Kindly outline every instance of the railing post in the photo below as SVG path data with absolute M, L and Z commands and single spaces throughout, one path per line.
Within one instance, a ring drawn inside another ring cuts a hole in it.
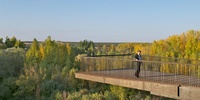
M 176 77 L 177 73 L 176 70 L 176 64 L 174 64 L 175 66 L 172 67 L 174 67 L 175 79 L 175 83 L 177 83 L 177 75 Z

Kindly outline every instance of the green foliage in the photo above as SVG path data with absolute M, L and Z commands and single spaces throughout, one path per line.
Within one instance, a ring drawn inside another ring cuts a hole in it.
M 44 45 L 39 48 L 43 47 L 43 53 L 41 49 L 40 51 L 40 55 L 41 54 L 45 57 L 42 57 L 42 64 L 46 66 L 51 65 L 57 65 L 61 67 L 62 69 L 65 66 L 67 66 L 71 68 L 72 68 L 72 67 L 74 63 L 74 59 L 75 57 L 73 48 L 72 48 L 69 46 L 66 47 L 66 45 L 62 43 L 56 43 L 54 40 L 53 42 L 49 36 L 45 41 L 45 42 L 40 45 Z
M 0 85 L 1 90 L 0 93 L 0 99 L 4 100 L 5 99 L 10 97 L 11 96 L 11 92 L 9 88 L 10 87 L 8 87 L 4 85 Z
M 63 100 L 62 94 L 59 92 L 57 92 L 55 98 L 57 100 Z
M 16 82 L 18 87 L 19 87 L 16 93 L 15 94 L 16 97 L 24 99 L 34 97 L 32 98 L 39 99 L 50 99 L 54 100 L 60 98 L 61 98 L 60 92 L 64 90 L 68 90 L 72 91 L 73 89 L 76 90 L 77 86 L 81 83 L 78 83 L 77 78 L 76 80 L 74 74 L 77 70 L 76 67 L 79 68 L 79 61 L 75 61 L 75 56 L 80 53 L 76 50 L 79 50 L 75 48 L 71 48 L 69 44 L 58 43 L 53 40 L 52 41 L 50 35 L 45 41 L 39 44 L 37 40 L 35 39 L 26 54 L 26 65 L 23 69 L 21 74 L 20 74 L 19 78 Z M 22 95 L 25 94 L 27 95 Z
M 5 43 L 8 48 L 15 46 L 14 45 L 13 46 L 9 37 L 6 37 Z
M 77 72 L 77 69 L 73 68 L 69 71 L 68 81 L 68 85 L 71 90 L 76 90 L 80 87 L 78 85 L 78 81 L 79 80 L 75 79 L 75 72 Z
M 117 95 L 112 92 L 108 91 L 105 91 L 104 95 L 105 99 L 106 100 L 118 100 L 119 99 Z
M 41 85 L 41 89 L 40 87 L 41 92 L 40 93 L 42 94 L 40 94 L 42 98 L 46 99 L 50 99 L 54 100 L 55 99 L 58 92 L 64 89 L 62 88 L 65 87 L 61 84 L 55 81 L 50 80 L 48 81 L 44 81 Z
M 0 93 L 0 99 L 14 99 L 15 97 L 13 95 L 16 91 L 18 87 L 17 86 L 15 83 L 15 82 L 17 79 L 17 77 L 7 77 L 9 78 L 5 78 L 0 85 L 1 90 Z
M 0 44 L 0 51 L 2 49 L 6 49 L 7 48 L 5 44 L 1 43 Z
M 3 38 L 0 38 L 0 44 L 3 44 Z
M 41 84 L 45 78 L 46 76 L 46 70 L 41 68 L 39 65 L 36 65 L 32 66 L 25 66 L 23 70 L 23 72 L 19 77 L 19 78 L 16 82 L 16 83 L 19 87 L 17 93 L 16 91 L 15 96 L 20 98 L 24 98 L 24 99 L 28 97 L 40 98 L 40 90 Z
M 116 86 L 112 85 L 114 86 L 110 86 L 111 92 L 117 96 L 118 96 L 119 100 L 124 100 L 126 97 L 127 93 L 126 89 L 122 87 Z
M 0 69 L 0 77 L 4 78 L 13 77 L 17 77 L 19 74 L 20 70 L 24 65 L 24 57 L 25 51 L 22 49 L 9 48 L 9 49 L 4 50 L 0 50 L 0 66 L 1 64 Z
M 152 97 L 148 95 L 149 96 L 145 96 L 147 97 L 143 100 L 152 100 Z
M 133 90 L 135 89 L 128 88 L 117 86 L 110 86 L 111 93 L 107 93 L 110 95 L 114 98 L 116 99 L 117 97 L 117 100 L 152 100 L 152 95 L 150 95 L 150 93 L 145 91 Z
M 16 39 L 16 37 L 12 37 L 11 39 L 8 37 L 7 36 L 4 44 L 3 39 L 4 38 L 0 38 L 0 49 L 4 49 L 16 47 L 14 48 L 25 48 L 25 46 L 24 42 L 20 42 L 22 41 Z
M 25 45 L 23 41 L 22 43 L 19 39 L 18 41 L 16 37 L 12 37 L 11 39 L 8 37 L 6 37 L 5 44 L 6 48 L 10 48 L 14 47 L 19 48 L 25 48 Z M 1 39 L 0 37 L 0 44 L 4 44 L 3 41 L 2 37 Z
M 1 87 L 0 95 L 0 99 L 12 99 L 16 98 L 12 95 L 16 92 L 18 87 L 15 82 L 16 81 L 19 74 L 20 74 L 20 70 L 23 68 L 24 64 L 24 59 L 25 51 L 22 49 L 10 48 L 8 49 L 0 50 L 0 89 Z
M 22 42 L 19 40 L 17 40 L 14 46 L 14 47 L 19 48 L 25 48 L 25 46 L 24 42 Z
M 68 100 L 105 100 L 105 99 L 104 95 L 96 92 L 97 93 L 87 93 L 89 92 L 85 89 L 80 90 L 79 92 L 69 93 L 67 99 Z M 114 100 L 113 98 L 112 100 Z
M 96 93 L 91 94 L 83 95 L 81 100 L 104 100 L 104 96 L 102 94 Z
M 88 94 L 88 90 L 84 89 L 83 89 L 78 92 L 68 93 L 67 100 L 81 100 L 82 96 L 83 95 Z
M 83 40 L 85 41 L 80 41 L 79 46 L 80 49 L 84 51 L 83 52 L 87 53 L 89 57 L 90 56 L 93 56 L 95 51 L 95 46 L 93 42 L 94 41 Z

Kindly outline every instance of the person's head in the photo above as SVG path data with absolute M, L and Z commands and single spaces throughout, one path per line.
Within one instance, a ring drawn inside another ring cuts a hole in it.
M 141 54 L 141 50 L 138 50 L 138 54 Z

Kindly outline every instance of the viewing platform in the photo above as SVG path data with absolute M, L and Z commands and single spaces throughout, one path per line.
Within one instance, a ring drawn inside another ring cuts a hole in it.
M 200 65 L 198 64 L 191 64 L 176 62 L 156 61 L 144 60 L 140 61 L 142 62 L 140 75 L 139 79 L 134 77 L 135 70 L 137 66 L 137 61 L 134 60 L 129 57 L 118 57 L 120 58 L 114 57 L 84 57 L 82 58 L 81 59 L 81 71 L 76 73 L 75 72 L 75 77 L 81 79 L 98 82 L 108 84 L 116 85 L 130 88 L 142 90 L 147 91 L 154 95 L 160 96 L 177 99 L 196 100 L 200 98 L 199 92 L 200 94 Z

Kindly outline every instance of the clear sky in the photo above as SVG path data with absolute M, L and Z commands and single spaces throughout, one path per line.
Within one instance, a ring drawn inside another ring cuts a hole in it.
M 78 42 L 85 39 L 94 41 L 95 42 L 152 42 L 156 40 L 164 39 L 172 35 L 179 34 L 191 29 L 200 30 L 200 0 L 0 0 L 0 37 L 5 39 L 6 36 L 12 37 L 13 36 L 23 41 L 36 39 L 40 41 L 46 40 L 47 36 L 51 36 L 53 40 L 68 41 L 76 41 Z

